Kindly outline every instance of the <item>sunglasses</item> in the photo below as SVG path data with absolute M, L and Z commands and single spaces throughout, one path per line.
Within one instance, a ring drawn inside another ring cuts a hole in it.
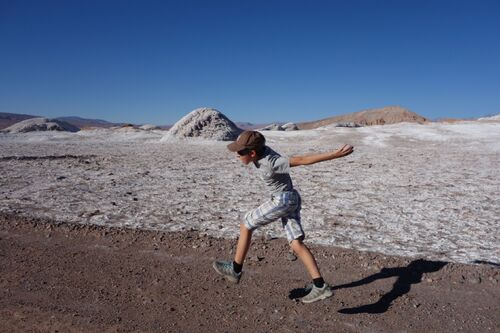
M 237 153 L 239 156 L 243 156 L 248 155 L 251 151 L 250 149 L 246 148 L 244 149 L 243 149 L 237 152 Z

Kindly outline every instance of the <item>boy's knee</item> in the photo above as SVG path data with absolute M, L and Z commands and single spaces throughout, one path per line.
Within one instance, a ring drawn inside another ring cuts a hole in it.
M 301 238 L 297 238 L 299 239 L 292 240 L 290 243 L 290 248 L 296 252 L 305 246 Z
M 240 232 L 245 232 L 252 233 L 252 230 L 250 229 L 249 228 L 246 224 L 242 222 L 241 224 L 240 222 Z

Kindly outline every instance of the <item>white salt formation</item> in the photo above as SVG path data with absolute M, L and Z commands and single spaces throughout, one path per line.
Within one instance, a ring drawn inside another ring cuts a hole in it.
M 258 130 L 265 131 L 291 131 L 298 130 L 297 124 L 290 122 L 283 125 L 278 124 L 274 123 L 266 126 Z
M 263 131 L 283 131 L 283 127 L 281 125 L 273 123 L 273 124 L 268 125 L 258 130 Z
M 500 114 L 497 115 L 488 117 L 484 117 L 477 119 L 480 121 L 500 121 Z
M 335 125 L 337 127 L 343 127 L 352 128 L 363 127 L 359 124 L 354 122 L 340 122 Z
M 348 143 L 355 147 L 355 153 L 344 158 L 307 167 L 292 168 L 292 176 L 296 186 L 306 202 L 301 212 L 303 225 L 308 242 L 396 255 L 468 263 L 478 260 L 500 263 L 499 225 L 500 220 L 500 122 L 475 121 L 452 124 L 431 123 L 424 125 L 411 123 L 355 128 L 337 128 L 333 125 L 313 130 L 265 132 L 266 142 L 277 151 L 287 156 L 327 151 Z M 139 130 L 132 134 L 106 129 L 71 133 L 64 132 L 54 140 L 54 132 L 28 133 L 24 135 L 0 134 L 0 211 L 51 219 L 64 222 L 171 231 L 194 230 L 220 237 L 234 239 L 245 213 L 261 200 L 265 190 L 253 166 L 244 166 L 227 148 L 226 142 L 181 141 L 158 143 L 162 133 Z M 263 236 L 283 237 L 282 223 L 273 223 L 257 231 Z
M 235 140 L 242 130 L 235 125 L 231 120 L 217 110 L 209 108 L 200 108 L 192 111 L 177 122 L 169 131 L 165 138 L 173 137 L 181 139 L 198 137 L 199 138 L 221 141 L 230 141 Z
M 80 129 L 66 122 L 54 119 L 40 118 L 31 118 L 17 123 L 9 127 L 2 130 L 2 132 L 9 133 L 23 133 L 41 131 L 55 131 L 78 132 Z
M 158 126 L 150 124 L 146 124 L 139 127 L 142 130 L 150 131 L 151 130 L 159 130 L 160 128 Z
M 283 129 L 283 130 L 287 131 L 291 131 L 298 130 L 299 129 L 297 125 L 295 123 L 291 122 L 287 123 L 281 126 Z

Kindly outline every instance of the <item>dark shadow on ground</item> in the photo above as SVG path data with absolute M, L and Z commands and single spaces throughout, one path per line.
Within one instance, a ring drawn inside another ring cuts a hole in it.
M 392 290 L 385 294 L 375 303 L 363 305 L 352 308 L 345 308 L 338 311 L 339 313 L 348 314 L 370 313 L 374 314 L 383 313 L 387 311 L 394 300 L 409 292 L 412 284 L 417 284 L 421 282 L 423 274 L 438 271 L 444 267 L 447 263 L 438 261 L 431 261 L 420 259 L 411 262 L 408 266 L 404 267 L 388 268 L 383 268 L 380 272 L 357 281 L 347 284 L 339 285 L 332 288 L 335 290 L 346 288 L 350 288 L 368 284 L 376 280 L 394 277 L 399 277 L 394 284 Z
M 495 267 L 500 267 L 500 265 L 499 263 L 483 260 L 474 260 L 472 263 L 476 264 L 487 265 Z
M 307 295 L 311 289 L 311 287 L 307 286 L 303 288 L 296 288 L 290 291 L 289 294 L 289 299 L 296 300 L 297 300 Z

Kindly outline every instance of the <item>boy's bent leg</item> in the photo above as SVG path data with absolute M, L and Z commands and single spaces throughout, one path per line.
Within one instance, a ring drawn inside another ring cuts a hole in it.
M 311 290 L 308 295 L 304 296 L 302 299 L 302 303 L 310 303 L 325 299 L 333 295 L 331 288 L 328 284 L 324 282 L 319 271 L 319 269 L 313 255 L 308 248 L 304 245 L 300 239 L 296 239 L 291 242 L 291 246 L 293 250 L 297 255 L 305 266 L 310 275 L 314 282 Z M 317 280 L 321 281 L 322 285 L 320 288 L 315 285 Z
M 304 265 L 312 279 L 320 278 L 321 276 L 320 272 L 314 257 L 310 251 L 304 243 L 299 239 L 294 239 L 290 244 L 292 249 Z
M 251 243 L 252 231 L 247 228 L 244 223 L 240 223 L 240 234 L 237 245 L 236 252 L 234 260 L 237 264 L 242 265 L 243 265 L 245 259 L 249 249 Z
M 240 234 L 237 245 L 234 261 L 235 262 L 219 261 L 214 262 L 214 267 L 217 272 L 225 277 L 232 282 L 239 282 L 242 272 L 241 270 L 250 246 L 253 230 L 261 226 L 269 223 L 276 219 L 283 214 L 281 206 L 275 204 L 272 200 L 268 200 L 255 209 L 249 212 L 245 215 L 244 222 L 240 224 Z
M 225 277 L 229 281 L 234 283 L 238 283 L 242 275 L 241 268 L 247 253 L 250 246 L 252 233 L 243 223 L 240 226 L 240 238 L 239 236 L 236 252 L 234 263 L 230 261 L 216 261 L 213 263 L 213 267 L 216 271 L 218 273 Z M 240 266 L 238 271 L 235 270 L 235 266 L 236 264 Z

